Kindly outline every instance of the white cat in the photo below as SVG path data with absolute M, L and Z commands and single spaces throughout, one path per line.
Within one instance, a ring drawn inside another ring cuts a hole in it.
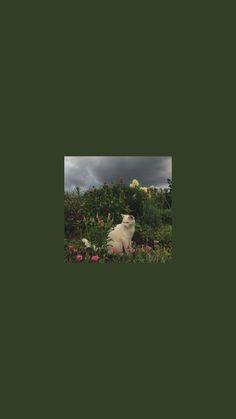
M 113 253 L 122 254 L 123 254 L 123 250 L 127 253 L 128 253 L 128 249 L 131 245 L 132 238 L 134 234 L 135 230 L 135 219 L 133 215 L 127 215 L 121 214 L 122 218 L 122 223 L 117 225 L 112 229 L 108 235 L 107 248 L 109 254 Z

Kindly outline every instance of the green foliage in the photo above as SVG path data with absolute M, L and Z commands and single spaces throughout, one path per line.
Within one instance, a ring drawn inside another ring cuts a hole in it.
M 130 187 L 121 183 L 108 185 L 106 184 L 99 188 L 92 188 L 81 195 L 78 187 L 75 192 L 65 193 L 64 198 L 64 214 L 65 236 L 67 238 L 65 242 L 65 261 L 70 263 L 76 261 L 76 256 L 79 252 L 83 258 L 83 263 L 90 263 L 92 255 L 99 255 L 99 263 L 122 262 L 126 263 L 137 262 L 159 262 L 163 263 L 172 259 L 172 212 L 171 208 L 172 202 L 171 192 L 173 184 L 169 183 L 169 189 L 163 190 L 158 190 L 154 188 L 144 188 L 143 190 L 138 187 Z M 107 255 L 106 246 L 107 236 L 110 229 L 121 221 L 121 213 L 134 215 L 136 220 L 136 230 L 133 239 L 136 243 L 136 247 L 130 255 Z M 96 248 L 85 249 L 82 238 L 88 239 Z M 147 252 L 143 251 L 143 246 L 149 246 L 151 250 Z M 67 250 L 76 244 L 76 251 Z M 154 245 L 154 241 L 159 241 L 158 250 Z
M 160 209 L 159 211 L 158 209 L 161 219 L 161 223 L 166 224 L 172 224 L 172 209 Z
M 81 201 L 80 211 L 81 215 L 95 217 L 97 213 L 98 215 L 103 217 L 107 217 L 109 213 L 113 216 L 115 223 L 119 222 L 121 213 L 132 214 L 136 217 L 142 214 L 145 200 L 146 198 L 141 190 L 137 189 L 133 189 L 121 184 L 109 185 L 104 184 L 102 187 L 96 189 L 96 188 L 91 189 L 85 192 Z
M 171 246 L 172 242 L 172 225 L 162 225 L 158 231 L 158 236 L 161 244 L 164 245 Z
M 68 236 L 72 235 L 76 230 L 77 222 L 79 216 L 80 210 L 81 200 L 79 192 L 79 190 L 75 191 L 77 192 L 65 192 L 64 197 L 64 222 L 65 234 Z
M 117 185 L 112 186 L 104 185 L 103 187 L 95 189 L 95 188 L 88 191 L 84 193 L 80 211 L 82 215 L 90 217 L 95 217 L 97 213 L 100 217 L 107 217 L 110 212 L 116 222 L 120 217 L 120 213 L 129 211 L 129 207 L 125 201 L 125 195 L 122 187 L 117 187 Z
M 143 224 L 148 224 L 148 225 L 156 228 L 156 227 L 160 226 L 161 222 L 161 216 L 160 211 L 159 211 L 157 206 L 157 202 L 155 202 L 155 197 L 150 198 L 152 200 L 146 199 L 143 205 L 143 211 L 141 216 L 137 217 L 137 221 Z
M 107 239 L 108 233 L 114 224 L 113 220 L 109 217 L 105 220 L 102 219 L 97 216 L 95 217 L 91 217 L 87 218 L 85 217 L 82 219 L 77 221 L 77 235 L 82 238 L 86 238 L 90 243 L 96 244 L 97 247 L 101 247 L 106 246 Z

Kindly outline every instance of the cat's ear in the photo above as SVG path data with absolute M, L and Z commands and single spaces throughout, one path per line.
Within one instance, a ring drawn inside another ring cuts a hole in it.
M 126 215 L 122 214 L 121 214 L 122 218 Z

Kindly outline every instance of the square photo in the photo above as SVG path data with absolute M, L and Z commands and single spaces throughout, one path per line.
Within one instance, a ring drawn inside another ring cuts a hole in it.
M 166 263 L 172 261 L 172 156 L 64 156 L 64 262 L 81 264 L 90 263 L 94 264 L 109 263 Z

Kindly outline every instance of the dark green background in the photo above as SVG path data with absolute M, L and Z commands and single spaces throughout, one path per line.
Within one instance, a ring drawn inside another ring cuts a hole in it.
M 5 71 L 4 82 L 6 89 L 3 119 L 5 130 L 2 158 L 3 180 L 5 190 L 2 203 L 6 273 L 3 277 L 3 310 L 4 384 L 5 418 L 19 417 L 144 418 L 191 418 L 232 417 L 233 387 L 229 384 L 234 372 L 231 362 L 233 353 L 234 283 L 228 272 L 233 246 L 227 234 L 231 229 L 228 200 L 230 189 L 230 124 L 233 112 L 229 106 L 226 112 L 232 54 L 228 42 L 223 42 L 221 20 L 226 23 L 229 17 L 222 8 L 193 7 L 178 5 L 159 6 L 157 10 L 147 5 L 131 7 L 120 5 L 113 9 L 100 3 L 87 10 L 81 5 L 79 10 L 67 5 L 47 9 L 40 5 L 35 10 L 21 4 L 21 10 L 13 9 L 7 14 Z M 166 265 L 66 265 L 63 261 L 63 159 L 65 155 L 173 155 L 174 213 L 174 262 Z M 224 36 L 231 39 L 231 25 L 227 23 Z M 220 65 L 227 68 L 224 76 Z

